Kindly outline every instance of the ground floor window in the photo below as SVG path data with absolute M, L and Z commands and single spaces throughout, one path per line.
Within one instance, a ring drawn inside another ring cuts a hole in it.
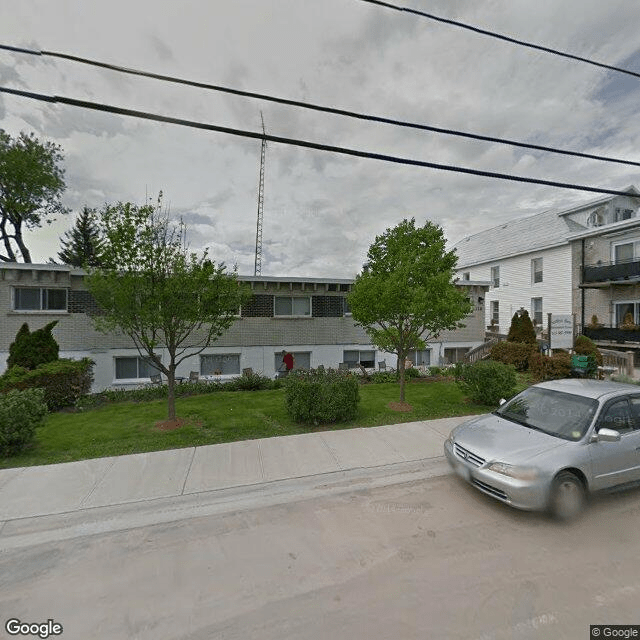
M 153 375 L 161 374 L 157 368 L 148 358 L 136 356 L 115 357 L 115 377 L 117 380 L 126 379 L 134 379 L 149 378 Z
M 240 354 L 207 354 L 200 356 L 200 375 L 240 375 Z
M 491 313 L 491 323 L 495 325 L 499 325 L 500 318 L 499 313 L 499 301 L 491 301 L 490 305 Z
M 430 348 L 425 350 L 418 350 L 410 351 L 407 358 L 411 361 L 414 366 L 430 366 L 431 362 L 431 352 Z
M 67 289 L 27 288 L 16 287 L 14 290 L 14 310 L 19 311 L 67 311 Z
M 540 297 L 536 298 L 531 298 L 531 318 L 534 323 L 539 326 L 542 326 L 543 322 L 543 299 Z
M 347 363 L 350 368 L 355 368 L 361 365 L 367 368 L 371 368 L 375 367 L 375 350 L 343 350 L 343 362 Z
M 445 364 L 453 364 L 462 361 L 465 355 L 469 349 L 469 347 L 458 347 L 454 348 L 444 348 L 444 356 Z
M 294 369 L 302 369 L 309 370 L 311 367 L 311 352 L 291 352 L 294 358 Z M 276 372 L 282 372 L 286 370 L 286 367 L 283 362 L 283 356 L 282 351 L 274 353 L 274 368 Z

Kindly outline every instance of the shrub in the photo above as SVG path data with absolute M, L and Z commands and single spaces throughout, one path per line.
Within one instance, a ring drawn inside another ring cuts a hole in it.
M 289 374 L 285 380 L 285 406 L 290 416 L 296 421 L 310 424 L 327 423 L 353 419 L 357 414 L 359 399 L 359 378 L 351 373 L 332 370 L 316 371 L 296 371 Z
M 225 390 L 249 391 L 260 390 L 265 390 L 274 388 L 274 383 L 275 381 L 268 377 L 256 373 L 252 373 L 248 375 L 243 375 L 223 384 Z
M 456 382 L 462 390 L 474 403 L 497 406 L 501 398 L 507 398 L 513 395 L 517 383 L 514 366 L 488 360 L 465 365 L 462 374 L 463 378 Z
M 517 371 L 526 371 L 529 367 L 529 360 L 532 354 L 537 353 L 537 346 L 532 344 L 526 343 L 502 341 L 492 347 L 490 354 L 490 358 L 495 361 L 514 366 Z
M 69 406 L 73 406 L 80 397 L 89 393 L 93 379 L 92 367 L 95 363 L 91 360 L 87 358 L 78 361 L 66 359 L 62 359 L 39 366 L 31 371 L 17 365 L 9 369 L 0 377 L 0 392 L 8 391 L 12 389 L 21 389 L 40 388 L 44 389 L 44 400 L 48 408 L 52 411 Z
M 420 371 L 414 367 L 410 367 L 410 368 L 405 369 L 405 380 L 409 380 L 413 378 L 420 377 L 421 375 Z
M 536 333 L 528 313 L 526 310 L 522 309 L 514 314 L 508 334 L 507 341 L 519 343 L 537 344 Z
M 30 370 L 44 364 L 58 360 L 59 352 L 59 347 L 51 332 L 59 321 L 53 321 L 42 328 L 31 333 L 27 324 L 23 324 L 19 330 L 14 341 L 9 348 L 9 356 L 7 360 L 7 367 L 19 366 Z
M 429 368 L 429 375 L 434 377 L 441 376 L 446 376 L 448 373 L 446 369 L 436 366 L 432 366 L 430 367 Z
M 594 355 L 598 366 L 602 366 L 603 362 L 603 358 L 602 354 L 593 341 L 589 338 L 580 334 L 575 341 L 574 352 L 579 355 Z
M 7 456 L 14 455 L 23 450 L 33 442 L 36 428 L 41 425 L 47 410 L 44 400 L 44 391 L 40 389 L 27 389 L 25 390 L 12 390 L 6 393 L 0 394 L 0 456 Z
M 369 379 L 370 382 L 375 384 L 388 383 L 393 383 L 397 382 L 397 373 L 390 371 L 378 371 L 370 374 Z
M 539 353 L 533 354 L 529 361 L 530 365 L 530 371 L 534 379 L 538 381 L 566 378 L 570 376 L 571 368 L 571 354 L 564 352 L 559 352 L 550 357 Z

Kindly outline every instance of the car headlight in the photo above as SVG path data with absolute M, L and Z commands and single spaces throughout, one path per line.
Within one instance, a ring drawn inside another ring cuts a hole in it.
M 494 472 L 519 480 L 535 480 L 538 476 L 538 472 L 535 468 L 512 465 L 501 462 L 494 462 L 488 465 L 487 469 Z

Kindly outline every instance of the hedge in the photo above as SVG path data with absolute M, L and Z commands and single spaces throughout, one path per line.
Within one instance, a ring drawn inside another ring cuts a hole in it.
M 15 390 L 0 394 L 0 456 L 9 456 L 19 453 L 33 442 L 36 428 L 41 425 L 47 410 L 44 400 L 44 391 L 40 389 Z

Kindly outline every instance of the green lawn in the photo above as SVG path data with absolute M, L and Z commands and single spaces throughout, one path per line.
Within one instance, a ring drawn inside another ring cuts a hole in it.
M 399 400 L 398 384 L 371 384 L 360 387 L 361 401 L 357 418 L 350 422 L 309 427 L 293 423 L 284 409 L 284 390 L 231 392 L 221 392 L 176 399 L 177 415 L 189 421 L 176 430 L 160 431 L 155 425 L 166 418 L 166 400 L 132 403 L 117 403 L 79 413 L 61 412 L 49 415 L 44 425 L 37 431 L 35 447 L 18 456 L 0 459 L 0 468 L 5 468 L 47 464 L 92 458 L 303 433 L 322 430 L 364 427 L 487 412 L 492 408 L 469 404 L 453 381 L 409 383 L 406 389 L 406 399 L 413 407 L 413 412 L 401 413 L 388 409 L 387 404 Z M 521 377 L 519 389 L 527 386 L 527 381 Z

